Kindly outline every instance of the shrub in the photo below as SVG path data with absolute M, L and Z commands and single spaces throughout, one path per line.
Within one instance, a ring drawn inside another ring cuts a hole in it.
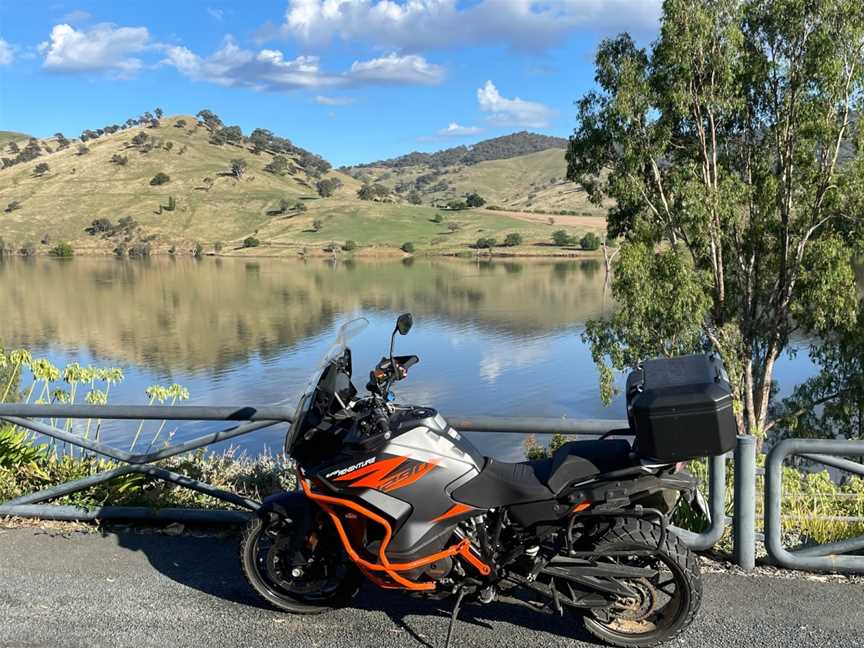
M 231 166 L 231 174 L 236 178 L 241 178 L 244 174 L 248 166 L 246 161 L 240 158 L 236 158 L 231 160 L 230 164 Z
M 504 240 L 504 246 L 511 247 L 520 246 L 523 242 L 523 238 L 521 234 L 517 233 L 511 233 L 507 234 Z
M 293 206 L 293 210 L 297 212 L 303 212 L 307 211 L 307 207 L 305 203 L 301 201 L 296 201 Z
M 556 246 L 563 247 L 571 244 L 573 241 L 570 235 L 564 230 L 556 230 L 552 235 L 553 242 Z
M 549 225 L 554 225 L 556 221 L 555 222 L 555 218 L 551 217 L 549 217 L 547 221 Z
M 199 258 L 203 255 L 204 247 L 201 243 L 196 241 L 192 253 L 193 257 Z
M 418 205 L 422 204 L 422 197 L 419 191 L 415 190 L 410 191 L 407 197 L 409 203 L 414 205 Z
M 365 184 L 357 193 L 358 198 L 362 200 L 380 200 L 388 197 L 390 193 L 388 189 L 383 185 L 375 183 L 377 184 Z
M 252 248 L 260 246 L 260 240 L 252 236 L 249 236 L 243 240 L 243 248 Z
M 162 172 L 158 172 L 150 181 L 149 184 L 152 186 L 157 186 L 162 185 L 170 181 L 170 177 L 166 174 Z
M 265 171 L 278 175 L 282 175 L 288 167 L 288 159 L 282 155 L 275 155 L 269 164 L 264 166 Z
M 70 258 L 74 255 L 74 251 L 70 244 L 64 242 L 60 242 L 48 252 L 52 256 L 60 258 Z
M 104 218 L 100 218 L 94 220 L 86 230 L 90 235 L 94 235 L 102 233 L 106 233 L 110 235 L 114 231 L 114 227 L 110 219 Z
M 444 218 L 442 214 L 440 213 L 436 213 L 434 217 L 432 219 L 433 222 L 439 224 L 443 222 Z
M 114 154 L 111 159 L 112 163 L 117 165 L 124 166 L 128 163 L 128 157 L 124 155 Z
M 224 246 L 223 242 L 219 241 L 215 241 L 213 245 L 214 252 L 219 253 L 221 252 Z
M 128 247 L 125 242 L 120 242 L 113 250 L 114 254 L 119 258 L 125 258 L 127 255 Z
M 159 205 L 166 211 L 174 211 L 176 208 L 176 200 L 174 196 L 169 196 L 167 205 L 163 206 Z
M 582 250 L 590 251 L 594 251 L 600 248 L 601 244 L 600 236 L 592 232 L 588 232 L 580 239 L 579 243 Z
M 410 254 L 414 252 L 415 251 L 415 247 L 413 243 L 409 241 L 402 244 L 400 248 L 403 252 Z
M 492 237 L 484 237 L 477 240 L 475 247 L 479 249 L 490 249 L 494 248 L 497 244 L 497 240 Z
M 20 248 L 19 252 L 22 256 L 29 257 L 34 256 L 36 252 L 36 246 L 31 242 L 27 242 Z
M 16 210 L 21 208 L 21 203 L 16 200 L 12 200 L 7 206 L 4 211 L 7 213 L 10 213 Z
M 466 195 L 465 203 L 467 207 L 474 208 L 478 208 L 483 206 L 486 201 L 480 196 L 476 193 L 471 192 Z
M 451 210 L 455 211 L 459 211 L 467 209 L 468 205 L 464 201 L 452 200 L 448 202 L 447 207 Z
M 185 128 L 187 124 L 186 120 L 184 119 L 179 119 L 174 125 L 175 128 Z
M 341 180 L 337 178 L 327 178 L 317 181 L 316 186 L 319 196 L 326 198 L 332 196 L 334 192 L 342 186 Z
M 128 256 L 131 258 L 136 258 L 149 257 L 151 252 L 150 244 L 141 242 L 133 245 L 128 249 Z
M 45 162 L 41 162 L 34 167 L 33 172 L 33 176 L 40 177 L 49 171 L 50 169 L 49 165 Z
M 447 226 L 448 230 L 451 232 L 455 232 L 461 229 L 461 225 L 459 223 L 453 222 L 449 222 Z
M 315 232 L 319 232 L 322 228 L 323 226 L 323 222 L 319 219 L 315 219 L 312 224 L 312 227 Z
M 348 240 L 342 245 L 342 249 L 345 251 L 352 251 L 356 249 L 357 245 L 355 241 L 353 240 Z

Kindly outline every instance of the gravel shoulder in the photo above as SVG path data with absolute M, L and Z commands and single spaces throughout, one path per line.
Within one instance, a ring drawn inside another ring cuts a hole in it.
M 286 615 L 263 607 L 247 586 L 238 568 L 236 535 L 167 535 L 154 533 L 65 531 L 60 529 L 0 528 L 0 647 L 92 647 L 207 646 L 211 648 L 275 644 L 287 648 L 313 646 L 435 647 L 443 645 L 450 603 L 432 603 L 366 586 L 351 608 L 309 618 Z M 752 576 L 726 571 L 705 563 L 705 599 L 697 621 L 675 645 L 705 648 L 733 646 L 822 647 L 864 648 L 864 587 L 859 580 L 836 577 L 785 578 L 764 570 Z M 596 646 L 573 619 L 540 614 L 503 604 L 465 607 L 456 631 L 459 648 L 507 645 L 525 647 Z

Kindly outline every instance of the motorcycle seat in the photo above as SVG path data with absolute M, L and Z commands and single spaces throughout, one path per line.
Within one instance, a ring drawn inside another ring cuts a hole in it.
M 556 450 L 551 458 L 517 463 L 501 462 L 491 458 L 487 459 L 480 473 L 472 480 L 456 489 L 452 494 L 454 500 L 478 508 L 492 508 L 552 499 L 568 485 L 631 465 L 631 445 L 625 440 L 591 440 L 567 442 Z
M 631 445 L 628 441 L 621 439 L 610 439 L 606 440 L 589 440 L 568 442 L 557 449 L 549 461 L 548 472 L 539 476 L 556 496 L 567 486 L 575 482 L 592 478 L 602 474 L 631 466 L 633 462 Z

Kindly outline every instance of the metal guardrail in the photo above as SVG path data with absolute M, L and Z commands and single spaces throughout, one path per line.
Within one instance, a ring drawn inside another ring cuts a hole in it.
M 844 459 L 839 456 L 864 456 L 864 441 L 801 439 L 787 439 L 779 443 L 769 452 L 765 466 L 765 543 L 769 556 L 779 565 L 793 569 L 842 573 L 864 573 L 864 556 L 852 556 L 843 554 L 864 551 L 864 536 L 790 552 L 782 546 L 781 509 L 783 460 L 789 456 L 798 456 L 855 474 L 864 476 L 864 465 Z
M 291 408 L 275 406 L 208 407 L 202 406 L 153 406 L 33 405 L 12 403 L 0 405 L 0 418 L 13 424 L 110 458 L 126 465 L 77 480 L 54 486 L 0 504 L 0 514 L 66 520 L 124 519 L 132 520 L 193 521 L 218 523 L 242 521 L 248 514 L 231 510 L 165 509 L 155 510 L 142 507 L 102 507 L 93 509 L 71 506 L 48 505 L 44 502 L 77 492 L 123 475 L 142 474 L 200 492 L 250 511 L 260 508 L 260 503 L 153 465 L 155 462 L 215 443 L 228 440 L 281 423 L 291 422 Z M 55 419 L 178 420 L 241 421 L 245 423 L 152 452 L 136 454 L 76 435 L 52 425 L 32 419 Z M 472 433 L 562 434 L 571 435 L 598 436 L 615 429 L 628 428 L 627 420 L 483 416 L 447 418 L 450 424 L 461 431 Z M 728 521 L 725 514 L 726 456 L 711 458 L 709 465 L 709 505 L 711 520 L 709 528 L 702 534 L 672 527 L 688 546 L 697 550 L 707 550 L 720 539 Z

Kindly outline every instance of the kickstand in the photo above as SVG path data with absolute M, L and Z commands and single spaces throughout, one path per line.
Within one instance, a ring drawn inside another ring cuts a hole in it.
M 451 614 L 451 618 L 446 639 L 445 648 L 451 648 L 451 643 L 453 632 L 463 599 L 466 593 L 466 589 L 460 587 L 455 605 L 454 606 Z

